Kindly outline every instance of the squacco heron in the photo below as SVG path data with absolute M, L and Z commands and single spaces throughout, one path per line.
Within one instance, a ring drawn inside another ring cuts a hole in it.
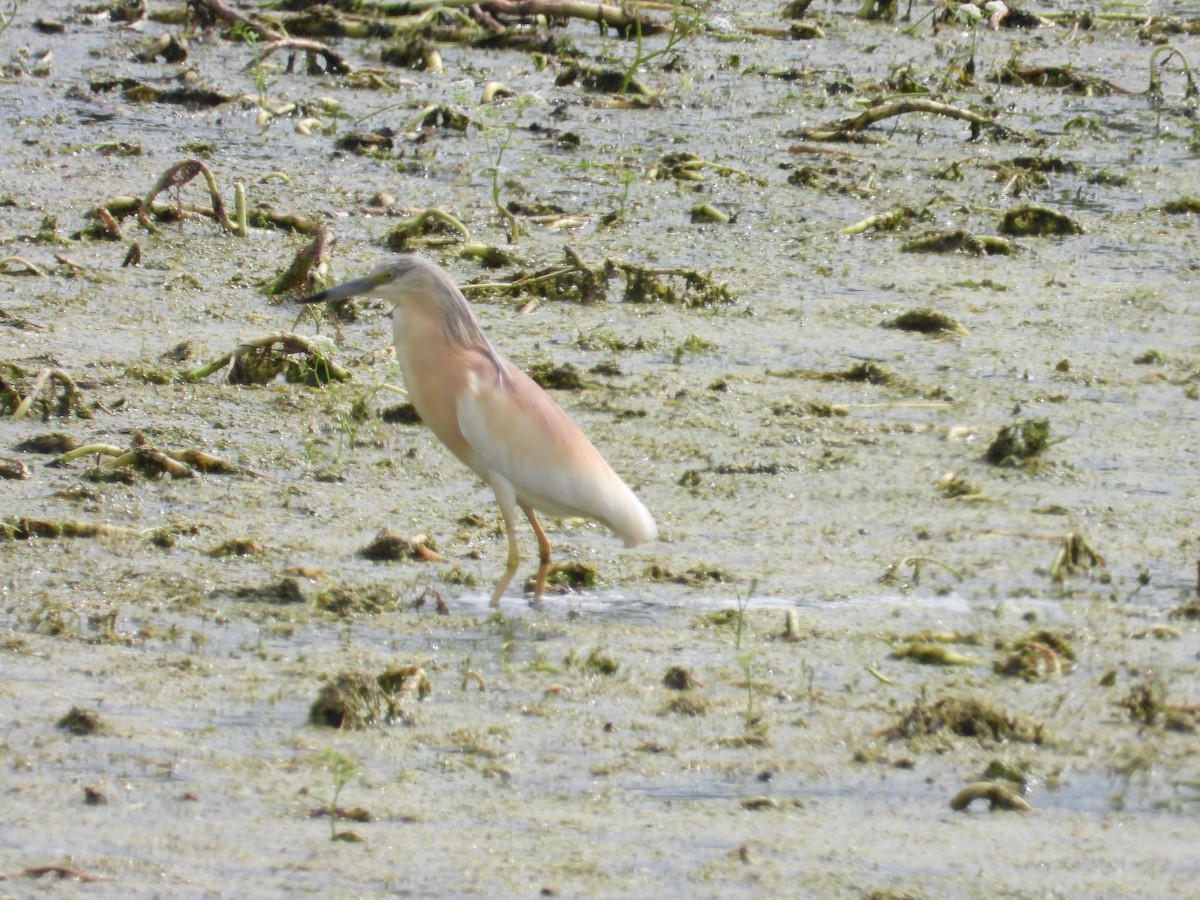
M 536 382 L 492 348 L 462 293 L 443 269 L 422 257 L 405 254 L 379 266 L 368 275 L 338 285 L 299 301 L 308 305 L 368 294 L 394 304 L 392 318 L 396 355 L 410 400 L 418 414 L 445 446 L 492 488 L 502 515 L 508 542 L 507 564 L 491 595 L 491 606 L 498 606 L 520 563 L 515 524 L 518 507 L 528 519 L 538 542 L 539 561 L 533 602 L 541 601 L 552 551 L 535 511 L 557 516 L 579 516 L 598 520 L 632 547 L 655 540 L 658 532 L 652 516 L 576 425 Z

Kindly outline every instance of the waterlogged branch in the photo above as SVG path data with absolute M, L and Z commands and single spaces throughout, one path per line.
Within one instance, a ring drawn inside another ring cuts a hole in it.
M 231 354 L 227 354 L 200 368 L 186 372 L 182 377 L 186 382 L 196 382 L 229 368 L 228 381 L 235 384 L 267 384 L 286 369 L 288 380 L 315 384 L 325 384 L 332 380 L 343 381 L 351 379 L 351 373 L 333 361 L 324 339 L 310 338 L 291 332 L 276 332 L 239 344 Z M 306 357 L 302 364 L 288 358 L 296 356 Z
M 299 287 L 308 288 L 315 272 L 316 278 L 324 287 L 324 276 L 328 269 L 332 247 L 336 242 L 329 227 L 322 226 L 307 245 L 296 253 L 290 266 L 265 288 L 266 295 L 271 296 Z
M 1198 91 L 1191 67 L 1185 55 L 1171 44 L 1159 44 L 1153 50 L 1150 57 L 1150 77 L 1147 92 L 1153 98 L 1162 98 L 1161 83 L 1158 76 L 1158 58 L 1166 53 L 1167 57 L 1163 64 L 1177 55 L 1183 68 L 1185 74 L 1187 85 L 1184 96 L 1189 99 L 1197 96 Z
M 905 98 L 884 102 L 869 108 L 857 116 L 809 129 L 802 130 L 801 135 L 804 139 L 826 141 L 868 141 L 881 139 L 859 134 L 865 129 L 881 121 L 897 116 L 912 113 L 927 113 L 965 121 L 972 125 L 972 139 L 976 139 L 985 130 L 998 139 L 1037 140 L 1034 136 L 1026 135 L 970 110 L 923 98 Z
M 199 174 L 203 174 L 208 186 L 213 207 L 212 212 L 213 216 L 229 233 L 238 234 L 238 228 L 229 218 L 214 176 L 205 163 L 196 159 L 186 159 L 174 164 L 161 176 L 141 203 L 138 212 L 138 221 L 144 228 L 152 233 L 157 233 L 157 229 L 150 220 L 150 213 L 153 209 L 154 200 L 161 193 L 172 188 L 179 188 L 191 181 Z M 179 207 L 179 217 L 182 222 L 183 210 Z
M 672 29 L 670 25 L 640 14 L 631 6 L 620 6 L 583 0 L 410 0 L 410 2 L 389 4 L 388 10 L 391 15 L 414 14 L 441 7 L 447 9 L 477 7 L 490 16 L 510 16 L 523 17 L 542 16 L 553 19 L 580 19 L 615 28 L 628 38 L 636 37 L 639 30 L 642 36 L 665 33 Z M 202 0 L 202 2 L 219 2 L 219 0 Z
M 38 277 L 45 277 L 45 273 L 40 270 L 37 266 L 25 259 L 19 256 L 8 256 L 0 260 L 0 274 L 26 274 Z M 7 268 L 11 265 L 22 266 L 24 271 L 18 270 L 14 271 Z
M 556 264 L 532 273 L 519 272 L 507 281 L 462 285 L 464 291 L 480 291 L 584 303 L 598 302 L 607 296 L 609 279 L 620 276 L 625 284 L 623 302 L 678 304 L 693 308 L 733 301 L 734 295 L 726 284 L 694 270 L 675 267 L 658 268 L 640 265 L 615 257 L 609 257 L 597 263 L 588 263 L 569 245 L 563 248 L 567 264 Z
M 273 53 L 282 50 L 306 53 L 310 60 L 310 69 L 312 66 L 312 57 L 319 55 L 324 59 L 326 72 L 341 75 L 350 74 L 352 70 L 342 57 L 323 43 L 309 39 L 303 38 L 282 37 L 262 47 L 259 59 L 247 64 L 246 69 L 252 69 Z
M 198 472 L 208 474 L 257 474 L 202 451 L 194 449 L 187 449 L 175 451 L 158 449 L 135 437 L 133 447 L 125 448 L 101 443 L 82 446 L 62 454 L 54 461 L 53 466 L 61 466 L 87 456 L 108 457 L 107 461 L 98 463 L 88 472 L 94 477 L 103 479 L 113 475 L 126 468 L 133 468 L 152 477 L 167 475 L 175 479 L 194 478 Z
M 188 5 L 194 8 L 203 21 L 205 13 L 231 26 L 241 26 L 263 39 L 274 42 L 284 40 L 286 35 L 232 7 L 228 6 L 220 0 L 188 0 Z
M 13 420 L 21 420 L 28 414 L 40 392 L 47 383 L 57 381 L 63 386 L 64 395 L 57 405 L 58 414 L 62 416 L 76 415 L 83 418 L 90 418 L 90 413 L 83 404 L 83 394 L 72 378 L 65 370 L 58 368 L 48 368 L 40 371 L 30 388 L 28 395 L 20 401 L 12 415 Z M 52 414 L 50 400 L 44 402 L 46 419 Z

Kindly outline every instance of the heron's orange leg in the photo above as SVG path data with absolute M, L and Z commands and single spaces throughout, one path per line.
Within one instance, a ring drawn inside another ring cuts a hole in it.
M 521 508 L 525 514 L 535 534 L 538 543 L 539 553 L 539 566 L 535 583 L 533 602 L 536 603 L 540 601 L 544 592 L 551 555 L 551 545 L 540 524 L 532 507 L 521 503 Z

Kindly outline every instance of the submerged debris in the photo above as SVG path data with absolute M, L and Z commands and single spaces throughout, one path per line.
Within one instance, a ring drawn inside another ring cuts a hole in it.
M 107 728 L 98 712 L 82 707 L 74 706 L 56 722 L 56 727 L 79 736 L 85 736 L 104 732 Z
M 547 571 L 546 585 L 564 591 L 578 591 L 596 588 L 600 582 L 599 571 L 594 564 L 578 560 L 568 560 L 552 563 Z M 525 585 L 525 592 L 532 592 L 534 586 L 532 578 Z
M 699 680 L 690 670 L 682 666 L 672 665 L 666 672 L 662 680 L 663 685 L 672 690 L 685 691 L 704 686 L 704 682 Z
M 923 664 L 932 665 L 955 666 L 972 666 L 979 665 L 983 662 L 978 659 L 960 654 L 950 649 L 941 643 L 917 642 L 912 642 L 893 651 L 891 655 L 892 659 L 904 659 Z
M 1105 559 L 1091 547 L 1087 540 L 1077 533 L 1072 532 L 1067 534 L 1063 539 L 1050 570 L 1050 577 L 1056 583 L 1062 583 L 1071 576 L 1107 566 Z
M 989 801 L 989 810 L 1024 811 L 1032 811 L 1032 806 L 1013 789 L 999 783 L 984 781 L 970 784 L 951 799 L 950 806 L 954 811 L 964 811 L 976 800 L 983 799 Z
M 1041 630 L 1034 632 L 1006 647 L 1007 655 L 993 664 L 994 671 L 998 674 L 1011 677 L 1019 677 L 1031 682 L 1061 675 L 1070 670 L 1071 664 L 1076 658 L 1073 648 L 1067 638 L 1060 633 Z
M 232 594 L 238 599 L 251 602 L 259 602 L 277 605 L 300 604 L 305 602 L 305 596 L 298 578 L 288 576 L 277 581 L 262 585 L 248 586 L 236 589 Z
M 885 734 L 894 739 L 909 739 L 941 734 L 947 732 L 963 737 L 974 738 L 981 744 L 1000 743 L 1010 740 L 1039 743 L 1044 739 L 1043 726 L 1010 716 L 990 699 L 968 695 L 948 695 L 930 704 L 921 698 Z
M 1065 214 L 1043 207 L 1027 205 L 1007 210 L 999 227 L 1001 233 L 1016 236 L 1039 236 L 1083 234 L 1085 230 L 1082 225 Z
M 1115 705 L 1127 710 L 1132 720 L 1144 726 L 1153 727 L 1160 725 L 1168 730 L 1189 733 L 1200 731 L 1200 703 L 1167 703 L 1168 688 L 1166 682 L 1153 676 L 1132 687 L 1129 694 Z
M 310 708 L 308 722 L 315 726 L 342 729 L 362 729 L 374 724 L 384 724 L 403 717 L 402 702 L 414 694 L 423 701 L 431 692 L 431 683 L 425 671 L 417 665 L 392 667 L 375 678 L 360 670 L 346 670 L 326 681 Z
M 865 143 L 879 143 L 885 139 L 865 132 L 871 125 L 892 117 L 914 113 L 926 113 L 965 121 L 970 125 L 972 140 L 976 140 L 985 134 L 996 140 L 1023 140 L 1035 143 L 1040 140 L 1036 136 L 1024 134 L 1001 124 L 991 118 L 969 110 L 926 98 L 904 98 L 883 101 L 856 116 L 812 128 L 803 129 L 796 135 L 803 139 L 815 141 L 837 141 Z
M 384 527 L 371 542 L 359 551 L 360 556 L 373 561 L 388 561 L 411 560 L 434 562 L 445 561 L 445 558 L 438 553 L 431 538 L 423 533 L 409 538 L 399 535 Z
M 113 533 L 134 533 L 130 530 L 102 524 L 67 520 L 41 519 L 23 516 L 0 518 L 0 540 L 26 540 L 34 538 L 90 537 Z
M 477 286 L 466 285 L 467 289 L 502 291 L 518 296 L 526 295 L 554 300 L 565 300 L 586 303 L 599 302 L 607 297 L 608 281 L 615 277 L 623 278 L 626 286 L 621 300 L 630 303 L 662 303 L 695 308 L 730 302 L 735 299 L 727 284 L 691 269 L 672 267 L 648 267 L 611 256 L 596 264 L 587 263 L 573 248 L 568 246 L 563 249 L 567 262 L 541 269 L 531 273 L 519 272 L 504 280 L 493 280 Z
M 333 345 L 330 340 L 318 337 L 306 337 L 290 332 L 275 332 L 238 345 L 233 352 L 197 369 L 186 372 L 181 376 L 187 382 L 199 381 L 227 368 L 227 381 L 231 384 L 266 384 L 273 381 L 282 371 L 289 382 L 319 386 L 334 381 L 346 381 L 352 378 L 351 373 L 332 360 Z
M 24 391 L 8 379 L 28 378 L 28 373 L 13 364 L 1 364 L 0 369 L 0 413 L 11 413 L 13 420 L 21 420 L 32 411 L 46 422 L 52 417 L 67 418 L 72 417 L 90 419 L 93 413 L 85 404 L 82 392 L 70 374 L 60 368 L 45 368 L 40 371 Z M 56 398 L 54 388 L 55 383 L 61 387 L 61 392 Z
M 99 443 L 80 446 L 60 455 L 51 465 L 60 467 L 85 456 L 110 457 L 107 461 L 97 463 L 85 472 L 85 476 L 93 480 L 127 480 L 131 471 L 137 471 L 149 477 L 169 476 L 174 479 L 193 478 L 199 473 L 212 474 L 254 474 L 244 469 L 198 449 L 164 450 L 149 445 L 145 436 L 135 431 L 129 448 Z
M 377 723 L 387 723 L 396 711 L 389 696 L 381 687 L 377 679 L 360 670 L 348 670 L 340 673 L 325 683 L 310 708 L 308 719 L 310 725 L 340 729 L 361 729 Z
M 1031 419 L 1002 427 L 986 451 L 985 458 L 991 465 L 1013 467 L 1027 463 L 1039 455 L 1051 445 L 1050 436 L 1050 424 L 1048 419 Z
M 901 252 L 920 253 L 946 253 L 962 251 L 978 256 L 1006 255 L 1010 256 L 1015 254 L 1017 248 L 1012 242 L 1000 237 L 988 235 L 977 235 L 962 229 L 954 230 L 928 230 L 920 237 L 901 245 Z
M 927 334 L 969 336 L 968 330 L 957 321 L 950 316 L 930 308 L 918 308 L 901 314 L 895 318 L 883 323 L 884 327 Z
M 293 290 L 306 293 L 313 293 L 327 286 L 327 276 L 332 248 L 334 241 L 332 232 L 327 226 L 321 226 L 315 233 L 311 241 L 296 252 L 289 267 L 265 287 L 265 292 L 269 297 Z

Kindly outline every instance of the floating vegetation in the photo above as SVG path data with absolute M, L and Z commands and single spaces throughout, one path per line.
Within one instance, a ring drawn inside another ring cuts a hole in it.
M 288 576 L 279 580 L 260 585 L 246 586 L 237 589 L 232 592 L 237 599 L 249 602 L 257 602 L 275 605 L 303 604 L 307 601 L 299 580 L 294 577 Z
M 420 666 L 392 667 L 375 678 L 360 670 L 346 670 L 326 681 L 310 708 L 308 722 L 315 726 L 342 729 L 361 729 L 376 724 L 385 724 L 404 717 L 402 702 L 416 693 L 417 699 L 425 699 L 431 691 L 430 679 Z
M 1174 200 L 1168 201 L 1162 205 L 1161 209 L 1170 214 L 1193 214 L 1200 213 L 1200 198 L 1192 196 L 1185 196 Z
M 1087 540 L 1077 533 L 1071 532 L 1063 538 L 1050 569 L 1051 580 L 1059 584 L 1064 583 L 1070 576 L 1086 573 L 1098 568 L 1103 569 L 1106 565 L 1105 559 L 1091 547 Z
M 1129 94 L 1134 92 L 1124 89 L 1101 77 L 1087 73 L 1070 66 L 1020 66 L 1014 61 L 1009 61 L 991 79 L 997 83 L 1010 85 L 1048 87 L 1062 88 L 1070 92 L 1084 96 L 1108 96 L 1114 94 Z
M 1134 722 L 1147 727 L 1161 727 L 1167 730 L 1193 734 L 1200 731 L 1200 703 L 1175 703 L 1167 701 L 1168 689 L 1166 682 L 1157 677 L 1151 677 L 1131 688 L 1130 693 L 1115 705 L 1127 711 Z
M 174 190 L 178 193 L 179 189 L 199 175 L 203 175 L 209 190 L 212 208 L 208 216 L 215 220 L 231 233 L 239 233 L 239 228 L 228 217 L 224 202 L 212 172 L 203 161 L 195 159 L 186 159 L 174 164 L 163 173 L 140 204 L 137 214 L 139 224 L 148 231 L 155 233 L 157 229 L 150 219 L 150 213 L 153 209 L 155 198 L 164 191 Z M 182 227 L 185 213 L 183 205 L 177 205 L 177 219 Z
M 555 86 L 562 87 L 577 83 L 586 90 L 591 92 L 620 95 L 628 100 L 632 106 L 644 105 L 652 96 L 652 92 L 637 79 L 629 77 L 628 72 L 610 68 L 592 66 L 577 61 L 573 61 L 562 69 L 555 80 Z
M 1050 439 L 1051 430 L 1049 420 L 1044 418 L 1027 420 L 1002 427 L 985 452 L 985 460 L 995 466 L 1014 467 L 1026 465 L 1046 450 L 1052 443 Z
M 272 381 L 282 372 L 289 382 L 318 386 L 327 384 L 331 381 L 348 381 L 352 374 L 332 360 L 333 342 L 323 337 L 307 337 L 291 332 L 275 332 L 237 345 L 232 353 L 225 355 L 202 367 L 183 373 L 182 380 L 189 382 L 200 381 L 219 371 L 228 370 L 226 380 L 231 384 L 266 384 Z
M 1015 236 L 1046 236 L 1083 234 L 1085 230 L 1081 223 L 1060 212 L 1040 206 L 1025 205 L 1008 210 L 1004 215 L 999 227 L 1000 233 Z
M 546 585 L 563 590 L 581 591 L 587 589 L 594 589 L 600 585 L 600 576 L 597 568 L 594 564 L 578 560 L 568 560 L 552 563 L 548 569 L 546 581 Z M 526 592 L 533 592 L 533 578 L 526 585 Z
M 997 674 L 1009 677 L 1019 677 L 1030 683 L 1059 676 L 1069 670 L 1076 657 L 1073 647 L 1067 638 L 1061 633 L 1039 630 L 1001 648 L 1007 654 L 992 665 Z
M 839 232 L 843 235 L 851 236 L 871 231 L 893 231 L 908 227 L 914 221 L 932 219 L 932 213 L 927 209 L 918 211 L 906 206 L 897 206 L 883 213 L 876 214 L 844 228 Z M 794 183 L 791 175 L 788 183 Z
M 17 366 L 3 362 L 0 366 L 0 412 L 11 413 L 13 420 L 21 420 L 32 412 L 45 422 L 54 417 L 91 419 L 93 413 L 85 404 L 82 392 L 70 374 L 61 368 L 44 368 L 23 389 L 9 379 L 28 379 L 29 374 Z M 60 390 L 55 392 L 56 384 Z
M 110 525 L 69 520 L 42 519 L 24 516 L 0 517 L 0 540 L 27 540 L 35 538 L 94 537 L 107 534 L 135 534 L 133 530 Z
M 690 717 L 705 716 L 712 706 L 712 702 L 704 696 L 692 693 L 678 693 L 669 697 L 662 709 L 662 715 L 676 715 Z
M 233 556 L 240 557 L 260 555 L 266 551 L 254 538 L 243 537 L 229 539 L 205 551 L 206 555 L 213 558 L 225 558 Z
M 947 695 L 931 703 L 920 698 L 885 734 L 894 739 L 911 739 L 948 733 L 977 740 L 982 745 L 1001 743 L 1012 740 L 1041 744 L 1044 738 L 1042 726 L 1008 714 L 994 702 L 986 698 L 968 695 Z
M 209 474 L 242 474 L 253 475 L 254 473 L 198 449 L 166 450 L 151 446 L 143 433 L 135 432 L 128 448 L 98 443 L 77 446 L 59 456 L 51 465 L 60 467 L 83 457 L 110 457 L 107 461 L 97 464 L 86 472 L 86 476 L 95 480 L 124 480 L 131 469 L 150 477 L 169 476 L 176 479 L 195 477 L 198 473 Z
M 397 599 L 394 592 L 382 587 L 371 586 L 363 587 L 338 585 L 319 592 L 314 599 L 313 604 L 316 608 L 343 618 L 358 614 L 368 614 L 372 615 L 395 609 Z
M 695 587 L 713 583 L 728 583 L 736 580 L 729 572 L 717 566 L 700 563 L 680 574 L 658 564 L 651 565 L 642 573 L 646 579 L 653 582 L 667 582 Z M 736 616 L 736 610 L 727 610 L 714 614 L 720 616 Z
M 0 455 L 0 479 L 11 480 L 22 480 L 28 478 L 30 473 L 28 468 L 23 461 L 17 458 L 5 455 Z
M 959 581 L 963 581 L 963 573 L 936 557 L 922 556 L 911 556 L 892 562 L 878 580 L 881 584 L 896 584 L 909 589 L 921 583 L 923 569 L 930 564 L 946 571 Z M 911 575 L 907 581 L 902 580 L 901 571 L 908 566 L 911 570 Z
M 414 695 L 420 700 L 426 700 L 432 690 L 431 681 L 423 668 L 417 665 L 405 665 L 387 669 L 376 678 L 380 687 L 398 703 Z
M 959 499 L 972 502 L 987 502 L 991 500 L 978 485 L 968 480 L 956 472 L 949 472 L 940 477 L 937 482 L 938 487 L 948 498 Z
M 526 295 L 554 300 L 564 300 L 585 303 L 599 302 L 607 298 L 609 279 L 623 277 L 626 286 L 621 301 L 629 303 L 660 303 L 695 308 L 730 302 L 735 299 L 727 284 L 691 269 L 672 267 L 650 267 L 611 257 L 597 264 L 587 263 L 573 248 L 565 246 L 566 263 L 542 268 L 532 273 L 519 272 L 506 279 L 463 285 L 464 290 L 503 292 L 518 296 Z
M 73 706 L 70 710 L 57 720 L 56 727 L 78 736 L 86 736 L 106 732 L 108 729 L 99 713 L 88 708 Z
M 385 243 L 389 249 L 398 252 L 412 249 L 418 243 L 422 246 L 438 246 L 459 241 L 471 241 L 471 232 L 458 218 L 443 210 L 436 208 L 429 208 L 420 212 L 417 216 L 390 229 L 385 239 Z
M 708 169 L 724 176 L 736 175 L 763 187 L 768 185 L 767 181 L 740 169 L 706 160 L 688 151 L 677 151 L 665 155 L 650 167 L 647 173 L 647 177 L 654 180 L 672 180 L 690 182 L 703 182 L 703 172 Z
M 393 561 L 408 560 L 432 562 L 442 562 L 446 559 L 437 552 L 433 541 L 428 535 L 420 534 L 410 537 L 403 537 L 384 527 L 371 542 L 359 551 L 359 556 L 374 561 Z
M 559 364 L 549 363 L 536 363 L 526 367 L 525 372 L 534 381 L 545 390 L 580 391 L 595 386 L 584 380 L 578 367 L 570 363 Z
M 674 665 L 668 668 L 662 680 L 663 685 L 669 689 L 677 691 L 685 691 L 704 686 L 704 682 L 699 680 L 690 670 L 682 666 Z
M 1174 619 L 1182 619 L 1196 621 L 1200 621 L 1200 564 L 1199 562 L 1197 568 L 1198 572 L 1197 597 L 1186 602 L 1172 609 L 1169 614 L 1169 618 Z
M 379 685 L 379 680 L 360 670 L 350 670 L 338 674 L 325 682 L 308 711 L 308 724 L 328 728 L 345 728 L 353 730 L 391 721 L 397 710 L 389 695 Z
M 923 307 L 905 312 L 893 319 L 883 323 L 884 327 L 925 334 L 969 336 L 969 331 L 956 320 L 948 315 L 932 309 Z
M 608 676 L 615 675 L 619 669 L 620 665 L 616 659 L 599 648 L 593 648 L 586 657 L 580 658 L 573 648 L 563 660 L 563 668 L 578 670 L 587 673 Z
M 962 229 L 954 230 L 929 230 L 919 237 L 902 245 L 901 252 L 918 253 L 939 253 L 964 252 L 977 256 L 1014 255 L 1017 250 L 1016 245 L 1004 238 L 988 235 L 977 235 Z
M 0 259 L 0 275 L 27 275 L 37 277 L 46 277 L 46 273 L 31 262 L 20 256 L 11 255 Z M 31 328 L 30 324 L 0 309 L 0 324 L 27 330 Z

